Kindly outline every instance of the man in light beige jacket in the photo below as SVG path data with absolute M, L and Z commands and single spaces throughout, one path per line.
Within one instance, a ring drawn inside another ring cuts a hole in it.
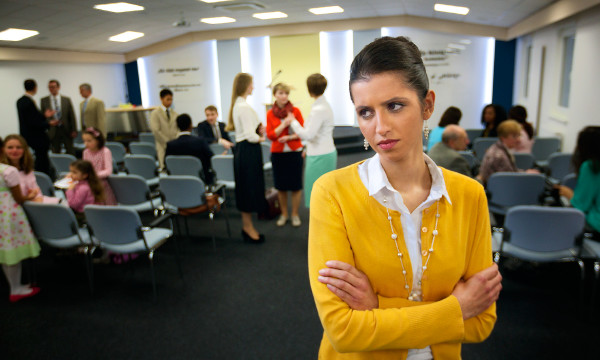
M 106 139 L 107 136 L 105 106 L 103 101 L 92 96 L 92 89 L 90 84 L 85 83 L 80 85 L 79 89 L 81 95 L 85 100 L 80 103 L 80 110 L 82 126 L 83 130 L 89 127 L 93 127 L 99 130 Z
M 176 122 L 177 114 L 171 107 L 173 100 L 173 93 L 168 89 L 164 89 L 160 91 L 161 106 L 151 112 L 150 119 L 150 127 L 154 135 L 157 155 L 161 169 L 165 167 L 164 161 L 166 146 L 167 142 L 176 138 L 178 131 Z

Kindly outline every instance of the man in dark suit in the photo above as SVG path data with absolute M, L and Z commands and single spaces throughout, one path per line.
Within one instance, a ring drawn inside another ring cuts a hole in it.
M 28 144 L 35 151 L 35 162 L 34 166 L 35 170 L 43 172 L 52 177 L 48 155 L 49 145 L 49 139 L 47 133 L 49 126 L 55 126 L 59 123 L 57 119 L 47 120 L 54 116 L 54 111 L 48 108 L 43 114 L 37 106 L 33 97 L 37 92 L 37 85 L 34 79 L 28 79 L 24 81 L 25 93 L 17 102 L 17 106 L 19 121 L 20 134 L 24 137 Z
M 462 157 L 458 151 L 464 151 L 469 143 L 468 135 L 464 129 L 457 125 L 447 125 L 442 134 L 442 141 L 434 145 L 428 153 L 429 156 L 437 165 L 445 168 L 468 176 L 473 176 L 467 160 Z
M 52 151 L 60 154 L 63 143 L 68 154 L 75 155 L 73 144 L 73 140 L 77 135 L 77 130 L 74 110 L 70 98 L 60 94 L 60 83 L 56 80 L 49 80 L 48 87 L 51 95 L 41 99 L 41 105 L 42 113 L 49 109 L 56 111 L 53 118 L 59 121 L 55 126 L 50 126 L 48 133 L 50 140 Z
M 210 104 L 205 110 L 206 120 L 199 123 L 196 129 L 197 135 L 203 137 L 209 144 L 218 143 L 224 146 L 226 150 L 231 149 L 234 145 L 225 129 L 225 124 L 218 121 L 218 112 L 216 107 Z
M 177 138 L 168 142 L 167 143 L 165 154 L 165 158 L 170 155 L 188 155 L 197 157 L 201 161 L 203 169 L 204 180 L 206 184 L 212 184 L 214 176 L 211 167 L 211 157 L 214 155 L 204 138 L 191 135 L 192 127 L 192 122 L 190 116 L 187 114 L 182 114 L 177 117 L 176 122 L 180 131 L 177 135 Z

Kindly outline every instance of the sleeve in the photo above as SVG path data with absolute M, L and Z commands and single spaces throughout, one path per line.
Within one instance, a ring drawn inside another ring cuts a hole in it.
M 267 138 L 274 142 L 275 141 L 280 137 L 276 135 L 275 130 L 279 125 L 275 126 L 276 118 L 274 114 L 273 114 L 272 110 L 268 110 L 266 118 L 267 118 L 266 132 Z M 282 133 L 280 133 L 281 137 Z
M 293 121 L 291 125 L 295 133 L 299 135 L 302 140 L 310 141 L 316 136 L 322 125 L 325 120 L 325 114 L 317 109 L 313 109 L 309 115 L 307 127 L 303 127 L 304 124 L 297 121 Z
M 106 118 L 105 107 L 104 102 L 99 100 L 98 102 L 97 111 L 98 128 L 106 138 L 107 135 L 106 128 Z
M 82 184 L 77 184 L 72 188 L 68 189 L 65 193 L 69 206 L 77 211 L 87 204 L 88 204 L 89 191 L 90 193 L 89 187 L 87 187 Z
M 103 164 L 102 169 L 97 170 L 97 174 L 98 178 L 103 179 L 107 178 L 107 177 L 113 173 L 113 168 L 112 155 L 111 151 L 107 147 L 103 147 L 102 158 Z
M 27 98 L 25 102 L 18 103 L 18 108 L 19 116 L 25 120 L 27 126 L 38 131 L 44 131 L 48 129 L 49 125 L 44 116 L 36 107 L 35 104 L 31 99 Z
M 239 132 L 248 142 L 255 143 L 259 143 L 260 137 L 256 132 L 257 127 L 260 122 L 255 112 L 254 112 L 247 103 L 244 107 L 243 105 L 238 105 L 238 110 L 239 122 L 236 123 L 236 132 Z M 241 127 L 238 129 L 238 125 Z
M 597 184 L 594 184 L 592 171 L 591 170 L 590 161 L 583 163 L 580 168 L 576 187 L 574 190 L 574 194 L 570 202 L 572 206 L 587 214 L 594 204 L 594 202 L 597 197 L 595 194 L 600 191 Z
M 37 183 L 34 172 L 32 171 L 28 174 L 19 176 L 22 177 L 21 191 L 22 189 L 23 196 L 26 196 L 29 191 L 33 189 L 37 189 L 39 194 L 35 197 L 38 198 L 42 198 L 43 196 L 42 192 Z
M 168 141 L 167 135 L 161 129 L 160 113 L 161 109 L 157 109 L 152 112 L 150 118 L 150 127 L 153 134 L 157 142 L 163 146 L 165 146 Z
M 482 187 L 478 186 L 476 220 L 472 222 L 474 229 L 470 235 L 472 238 L 471 245 L 464 278 L 467 279 L 479 272 L 487 268 L 493 264 L 491 241 L 491 231 L 487 198 Z M 495 303 L 479 315 L 464 321 L 464 338 L 462 342 L 469 343 L 482 342 L 491 334 L 497 318 L 496 311 L 496 305 Z
M 18 170 L 15 167 L 9 166 L 3 171 L 2 175 L 7 185 L 7 187 L 12 188 L 18 185 L 20 185 L 20 178 Z
M 337 352 L 355 352 L 394 349 L 422 348 L 429 345 L 447 342 L 461 342 L 464 337 L 464 323 L 458 300 L 452 295 L 439 301 L 418 306 L 395 308 L 381 308 L 365 311 L 353 310 L 345 303 L 318 281 L 318 270 L 325 267 L 325 262 L 333 259 L 349 263 L 354 266 L 353 254 L 344 223 L 344 217 L 350 214 L 343 215 L 338 202 L 325 188 L 333 188 L 323 180 L 323 176 L 314 186 L 311 198 L 311 206 L 308 255 L 310 283 L 320 319 L 328 339 Z M 402 299 L 390 299 L 389 303 L 402 304 Z
M 230 142 L 233 142 L 230 137 L 228 132 L 225 129 L 225 124 L 224 124 L 220 122 L 218 123 L 219 125 L 222 138 Z

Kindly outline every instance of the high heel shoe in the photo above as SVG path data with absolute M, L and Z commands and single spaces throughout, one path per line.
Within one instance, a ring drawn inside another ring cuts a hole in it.
M 9 295 L 9 301 L 14 303 L 25 298 L 31 297 L 39 293 L 40 292 L 40 288 L 38 287 L 32 287 L 31 290 L 31 292 L 24 294 Z
M 263 234 L 259 234 L 259 239 L 256 240 L 250 237 L 251 236 L 242 229 L 242 237 L 244 242 L 247 242 L 256 244 L 265 242 L 265 237 Z

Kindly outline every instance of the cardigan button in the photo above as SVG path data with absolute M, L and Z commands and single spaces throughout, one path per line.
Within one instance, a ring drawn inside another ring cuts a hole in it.
M 427 227 L 422 227 L 422 229 L 421 229 L 423 233 L 426 233 L 427 231 Z

